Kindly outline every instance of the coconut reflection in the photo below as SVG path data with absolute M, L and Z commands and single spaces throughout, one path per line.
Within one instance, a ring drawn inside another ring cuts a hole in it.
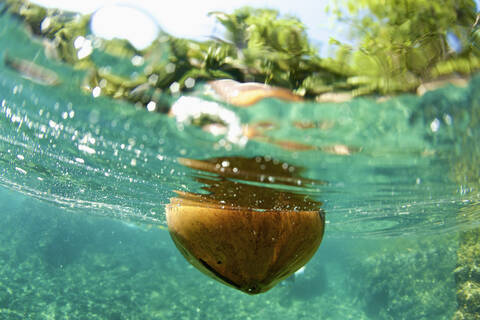
M 202 272 L 219 281 L 249 294 L 255 294 L 265 292 L 306 264 L 315 253 L 321 242 L 324 231 L 324 212 L 320 209 L 321 203 L 299 192 L 298 186 L 306 184 L 315 184 L 320 182 L 302 178 L 299 174 L 301 170 L 288 164 L 262 157 L 252 158 L 230 157 L 204 160 L 179 159 L 180 163 L 194 169 L 201 170 L 195 179 L 204 185 L 205 194 L 177 192 L 178 197 L 171 199 L 166 211 L 168 225 L 171 236 L 176 246 L 189 262 Z

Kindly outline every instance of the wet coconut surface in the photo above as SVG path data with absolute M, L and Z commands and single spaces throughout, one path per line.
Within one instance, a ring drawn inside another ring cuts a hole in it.
M 321 203 L 311 200 L 308 196 L 267 186 L 254 185 L 266 180 L 271 184 L 275 181 L 289 185 L 296 185 L 302 182 L 302 178 L 298 175 L 298 169 L 287 164 L 260 157 L 254 158 L 229 157 L 204 160 L 181 159 L 182 164 L 216 174 L 210 178 L 196 178 L 202 183 L 207 194 L 195 194 L 178 192 L 179 197 L 172 198 L 166 209 L 166 217 L 170 233 L 177 247 L 187 260 L 198 269 L 216 280 L 249 294 L 255 294 L 265 292 L 284 279 L 288 277 L 307 263 L 317 250 L 323 237 L 325 219 L 320 207 Z

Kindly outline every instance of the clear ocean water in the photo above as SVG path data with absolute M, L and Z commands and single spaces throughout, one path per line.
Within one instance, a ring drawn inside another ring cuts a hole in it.
M 81 89 L 85 72 L 46 57 L 41 42 L 30 37 L 18 21 L 4 14 L 0 19 L 0 214 L 0 319 L 451 319 L 458 308 L 455 275 L 461 234 L 479 227 L 479 163 L 480 77 L 473 77 L 466 87 L 447 86 L 420 96 L 405 94 L 382 101 L 372 98 L 360 98 L 344 103 L 285 102 L 273 99 L 262 100 L 249 109 L 233 109 L 243 124 L 270 122 L 275 126 L 268 133 L 270 139 L 252 139 L 244 146 L 230 144 L 192 125 L 179 126 L 173 118 L 106 97 L 95 97 Z M 308 195 L 321 203 L 326 215 L 326 229 L 321 247 L 302 273 L 261 295 L 250 296 L 225 286 L 205 276 L 188 264 L 172 243 L 166 227 L 165 206 L 176 191 L 201 192 L 196 171 L 180 164 L 178 158 L 201 159 L 232 156 L 262 157 L 303 168 L 302 177 L 319 184 L 299 184 L 294 192 Z M 5 64 L 6 55 L 30 61 L 54 71 L 59 76 L 59 84 L 53 86 L 35 82 Z M 286 140 L 311 146 L 308 150 L 289 150 L 270 142 Z M 294 124 L 307 121 L 313 125 L 302 126 Z

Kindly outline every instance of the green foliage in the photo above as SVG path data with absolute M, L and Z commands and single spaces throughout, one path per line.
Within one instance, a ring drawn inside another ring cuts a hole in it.
M 214 39 L 202 42 L 177 38 L 164 34 L 147 49 L 139 52 L 124 40 L 101 41 L 102 54 L 95 54 L 79 59 L 73 43 L 77 37 L 86 35 L 89 17 L 43 8 L 24 1 L 7 0 L 8 11 L 24 20 L 34 34 L 48 39 L 58 58 L 79 68 L 90 69 L 85 87 L 90 90 L 100 85 L 102 94 L 144 104 L 163 95 L 189 89 L 197 82 L 218 79 L 232 79 L 242 82 L 253 81 L 288 88 L 300 95 L 311 98 L 326 92 L 346 91 L 355 96 L 369 94 L 388 94 L 399 92 L 413 91 L 423 82 L 454 73 L 468 75 L 480 69 L 480 36 L 474 0 L 442 0 L 438 1 L 416 0 L 392 0 L 388 1 L 372 0 L 345 0 L 331 10 L 337 15 L 339 21 L 347 21 L 351 26 L 351 34 L 358 45 L 346 45 L 332 38 L 331 42 L 339 46 L 335 58 L 320 58 L 317 50 L 308 40 L 304 26 L 297 18 L 280 15 L 276 10 L 264 9 L 242 8 L 230 13 L 210 12 L 228 31 L 227 39 Z M 129 60 L 139 55 L 145 63 L 130 74 L 116 72 L 101 61 L 107 61 L 109 56 L 114 60 Z M 456 53 L 449 45 L 447 35 L 453 35 L 462 48 Z M 105 59 L 96 59 L 101 55 Z
M 46 9 L 40 6 L 31 3 L 27 1 L 23 1 L 7 0 L 8 11 L 22 18 L 30 28 L 34 35 L 43 37 L 49 40 L 55 48 L 57 56 L 62 60 L 69 63 L 79 63 L 76 50 L 74 47 L 74 40 L 79 36 L 84 36 L 87 31 L 87 27 L 90 17 L 89 15 L 81 16 L 75 13 L 65 12 L 55 9 Z
M 137 102 L 141 100 L 142 104 L 148 103 L 149 99 L 144 96 L 139 97 L 139 92 L 149 92 L 156 90 L 171 92 L 188 89 L 187 80 L 197 82 L 218 79 L 234 79 L 241 82 L 252 81 L 267 83 L 296 90 L 299 94 L 311 96 L 349 86 L 341 72 L 344 68 L 332 61 L 320 59 L 317 55 L 316 49 L 309 44 L 303 24 L 295 18 L 279 16 L 278 11 L 243 8 L 231 14 L 216 12 L 211 13 L 229 32 L 228 40 L 218 39 L 200 42 L 165 35 L 163 42 L 167 47 L 161 49 L 169 53 L 162 59 L 147 59 L 147 66 L 144 70 L 144 74 L 139 75 L 134 81 L 117 79 L 101 72 L 92 73 L 89 87 L 93 88 L 104 79 L 108 82 L 108 90 L 101 90 L 105 94 Z M 145 57 L 153 57 L 159 50 L 158 41 L 143 52 Z M 136 90 L 140 85 L 143 90 Z
M 474 0 L 444 0 L 438 1 L 416 0 L 393 0 L 389 1 L 369 0 L 345 0 L 344 3 L 348 9 L 349 14 L 345 17 L 345 12 L 336 7 L 335 11 L 340 20 L 348 21 L 352 26 L 352 37 L 358 41 L 358 49 L 351 48 L 347 45 L 341 45 L 341 54 L 338 58 L 351 66 L 354 71 L 360 78 L 349 79 L 350 83 L 360 85 L 357 91 L 361 93 L 378 92 L 383 93 L 407 91 L 416 88 L 419 83 L 444 74 L 456 72 L 468 74 L 479 68 L 478 61 L 478 50 L 471 47 L 471 28 L 474 23 L 476 15 L 476 8 Z M 448 33 L 454 36 L 461 46 L 461 50 L 457 54 L 449 45 L 447 38 Z M 346 51 L 350 51 L 349 55 L 345 56 Z
M 310 84 L 317 83 L 329 86 L 340 76 L 332 69 L 326 68 L 321 59 L 317 57 L 317 50 L 308 41 L 305 31 L 305 27 L 298 19 L 291 17 L 281 17 L 276 10 L 254 9 L 246 7 L 238 10 L 231 14 L 216 12 L 211 13 L 228 30 L 231 43 L 237 48 L 237 65 L 243 66 L 244 80 L 263 82 L 289 88 L 310 95 L 323 91 L 323 87 L 318 90 Z
M 102 42 L 103 56 L 110 54 L 113 58 L 122 56 L 129 60 L 135 55 L 143 56 L 145 60 L 144 72 L 137 72 L 134 79 L 122 76 L 104 65 L 98 65 L 99 60 L 94 60 L 89 56 L 78 59 L 73 43 L 78 36 L 85 35 L 89 16 L 77 17 L 55 10 L 47 10 L 24 1 L 9 1 L 9 10 L 24 20 L 31 28 L 34 34 L 50 39 L 58 52 L 59 58 L 80 68 L 92 69 L 86 82 L 86 88 L 92 89 L 98 86 L 102 87 L 102 94 L 146 104 L 152 96 L 151 91 L 172 93 L 190 89 L 192 83 L 216 79 L 234 79 L 241 82 L 252 81 L 271 84 L 295 90 L 299 94 L 312 97 L 323 92 L 344 88 L 351 89 L 342 73 L 345 68 L 340 64 L 318 58 L 317 49 L 309 44 L 305 31 L 305 27 L 297 18 L 280 16 L 276 10 L 254 9 L 246 7 L 229 14 L 217 12 L 210 13 L 229 31 L 229 40 L 217 39 L 201 42 L 177 38 L 164 34 L 148 48 L 141 52 L 137 51 L 127 43 L 116 39 Z M 46 28 L 45 21 L 50 21 Z

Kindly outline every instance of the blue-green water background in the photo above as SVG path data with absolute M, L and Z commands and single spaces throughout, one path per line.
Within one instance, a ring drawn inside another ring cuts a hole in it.
M 267 98 L 249 109 L 236 110 L 242 122 L 273 121 L 277 128 L 269 134 L 276 139 L 287 139 L 316 146 L 318 150 L 291 152 L 261 141 L 251 141 L 245 146 L 219 147 L 218 139 L 193 126 L 179 127 L 172 118 L 104 97 L 95 98 L 81 90 L 85 72 L 46 58 L 41 42 L 31 38 L 19 22 L 6 15 L 0 17 L 0 57 L 7 55 L 31 61 L 55 71 L 62 82 L 56 86 L 47 86 L 36 83 L 1 63 L 0 69 L 0 319 L 413 319 L 450 319 L 456 309 L 455 270 L 459 231 L 478 227 L 478 176 L 469 176 L 469 168 L 478 163 L 478 119 L 480 78 L 473 78 L 466 88 L 447 87 L 420 97 L 405 94 L 379 103 L 373 98 L 364 98 L 341 104 L 289 103 Z M 201 186 L 194 180 L 194 172 L 177 163 L 178 156 L 199 159 L 232 155 L 249 157 L 266 156 L 306 168 L 303 177 L 323 181 L 323 185 L 298 187 L 295 191 L 309 195 L 322 202 L 327 218 L 326 233 L 321 247 L 303 273 L 260 296 L 248 296 L 209 279 L 189 265 L 176 250 L 165 229 L 164 206 L 175 190 L 197 192 Z M 360 151 L 346 157 L 321 151 L 339 143 Z M 330 125 L 299 130 L 291 123 L 306 120 Z

